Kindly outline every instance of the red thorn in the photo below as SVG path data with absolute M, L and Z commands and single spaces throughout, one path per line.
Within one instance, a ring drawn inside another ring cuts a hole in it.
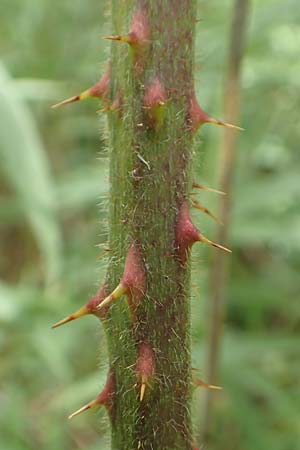
M 93 97 L 100 98 L 104 100 L 107 98 L 109 90 L 110 80 L 110 75 L 108 70 L 97 83 L 88 89 L 84 91 L 80 94 L 72 97 L 56 104 L 52 106 L 53 109 L 72 103 L 78 101 Z
M 222 195 L 226 195 L 226 193 L 222 191 L 211 188 L 195 182 L 193 182 L 192 185 L 193 188 L 199 189 L 210 192 L 216 193 Z
M 105 285 L 102 285 L 95 295 L 86 305 L 87 309 L 91 312 L 90 313 L 98 317 L 102 320 L 105 320 L 107 315 L 108 310 L 108 306 L 106 309 L 105 307 L 99 311 L 98 307 L 106 297 L 106 290 Z
M 69 322 L 77 319 L 83 316 L 90 314 L 89 310 L 87 309 L 86 305 L 85 305 L 74 313 L 70 315 L 58 322 L 51 326 L 54 329 Z
M 216 125 L 223 126 L 230 128 L 233 128 L 239 130 L 244 130 L 241 128 L 236 126 L 213 118 L 206 113 L 200 106 L 196 98 L 195 92 L 193 91 L 190 96 L 189 115 L 189 120 L 192 132 L 196 132 L 200 126 L 206 123 L 211 123 Z
M 175 241 L 179 256 L 182 263 L 186 262 L 189 251 L 195 242 L 202 242 L 210 245 L 227 252 L 232 252 L 229 249 L 208 239 L 193 225 L 190 217 L 188 204 L 185 200 L 180 208 L 177 220 L 175 232 Z
M 198 102 L 196 98 L 196 97 L 194 90 L 191 94 L 190 100 L 189 111 L 189 120 L 191 128 L 193 132 L 196 132 L 201 125 L 208 122 L 210 118 L 210 116 L 204 111 L 203 111 Z
M 135 242 L 130 247 L 126 258 L 123 276 L 119 284 L 114 291 L 101 302 L 97 307 L 97 311 L 101 310 L 103 307 L 120 298 L 124 295 L 128 296 L 129 305 L 134 312 L 143 296 L 145 295 L 146 287 L 146 276 L 144 267 L 139 248 Z
M 151 347 L 148 343 L 140 343 L 138 351 L 138 357 L 136 365 L 136 370 L 138 378 L 140 382 L 140 401 L 144 401 L 143 400 L 145 393 L 146 387 L 152 379 L 154 375 L 155 371 L 155 356 L 153 351 Z
M 105 288 L 103 285 L 97 292 L 94 297 L 90 300 L 82 307 L 75 312 L 60 321 L 56 323 L 52 326 L 53 329 L 84 316 L 86 315 L 93 314 L 97 316 L 102 319 L 105 319 L 107 310 L 102 310 L 100 314 L 97 308 L 102 301 L 105 297 Z
M 178 249 L 178 253 L 180 258 L 183 263 L 186 261 L 188 253 L 191 247 L 195 242 L 199 241 L 200 233 L 192 223 L 189 212 L 189 209 L 187 201 L 184 201 L 181 206 L 179 212 L 176 225 L 175 234 L 175 242 Z
M 110 412 L 112 408 L 112 398 L 115 392 L 115 378 L 111 371 L 109 372 L 105 386 L 101 393 L 93 400 L 76 411 L 67 418 L 71 419 L 76 416 L 89 409 L 94 407 L 105 406 Z
M 103 98 L 107 98 L 109 92 L 110 84 L 110 71 L 109 69 L 95 85 L 90 88 L 90 96 L 92 97 Z
M 150 30 L 147 18 L 145 12 L 140 8 L 133 16 L 130 32 L 126 35 L 107 36 L 103 38 L 106 39 L 127 43 L 134 48 L 138 49 L 137 48 L 149 43 Z
M 107 409 L 111 410 L 111 409 L 113 405 L 113 397 L 115 393 L 116 389 L 116 386 L 115 377 L 112 371 L 109 371 L 107 378 L 106 383 L 101 393 L 98 395 L 97 400 L 98 403 L 105 406 Z

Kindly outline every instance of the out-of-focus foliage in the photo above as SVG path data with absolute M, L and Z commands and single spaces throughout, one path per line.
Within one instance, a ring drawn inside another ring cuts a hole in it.
M 87 102 L 52 112 L 50 105 L 89 86 L 96 81 L 107 58 L 109 46 L 100 37 L 110 33 L 109 4 L 103 1 L 55 0 L 4 0 L 1 5 L 0 144 L 1 167 L 0 206 L 1 233 L 0 332 L 1 363 L 0 368 L 0 450 L 107 449 L 107 421 L 103 410 L 95 415 L 88 413 L 69 423 L 65 419 L 69 412 L 96 396 L 103 384 L 106 368 L 105 337 L 101 326 L 91 316 L 54 332 L 49 329 L 51 324 L 77 308 L 93 294 L 104 273 L 108 181 L 105 121 L 96 117 L 97 102 Z M 231 236 L 232 257 L 220 381 L 225 389 L 219 396 L 215 418 L 213 450 L 295 450 L 299 439 L 299 374 L 300 212 L 299 151 L 300 59 L 300 8 L 298 0 L 256 0 L 253 5 L 244 64 L 241 125 L 247 130 L 240 135 L 234 194 L 234 209 Z M 197 64 L 202 66 L 196 74 L 198 96 L 204 108 L 215 116 L 222 117 L 222 84 L 225 73 L 231 2 L 212 1 L 200 3 L 197 30 Z M 207 332 L 207 274 L 211 249 L 197 248 L 193 254 L 193 365 L 204 371 L 204 351 Z M 197 180 L 215 186 L 221 129 L 206 126 L 198 139 L 194 166 Z M 202 391 L 196 391 L 194 406 L 195 429 L 200 428 Z M 213 224 L 204 216 L 194 215 L 205 235 L 213 236 Z M 201 193 L 201 200 L 213 210 L 216 203 L 213 194 Z

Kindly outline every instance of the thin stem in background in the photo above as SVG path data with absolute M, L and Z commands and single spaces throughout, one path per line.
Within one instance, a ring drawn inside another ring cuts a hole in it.
M 235 0 L 233 8 L 233 17 L 228 58 L 228 68 L 225 83 L 224 106 L 226 120 L 231 123 L 238 124 L 240 115 L 240 86 L 242 63 L 245 43 L 247 23 L 250 0 Z M 228 261 L 223 254 L 213 256 L 210 278 L 210 292 L 209 299 L 210 311 L 207 362 L 208 383 L 217 384 L 219 360 L 223 323 L 225 311 L 226 288 L 228 276 Z M 220 179 L 218 186 L 228 195 L 220 197 L 219 210 L 218 216 L 223 225 L 218 225 L 216 235 L 216 242 L 227 242 L 230 228 L 232 201 L 231 194 L 236 162 L 237 132 L 225 129 L 221 146 Z M 202 429 L 202 439 L 209 440 L 211 429 L 211 420 L 215 395 L 212 391 L 205 392 L 204 415 Z

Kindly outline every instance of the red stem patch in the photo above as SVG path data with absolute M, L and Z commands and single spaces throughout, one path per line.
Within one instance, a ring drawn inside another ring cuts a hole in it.
M 190 217 L 189 211 L 189 207 L 187 201 L 184 201 L 180 208 L 176 225 L 175 234 L 175 243 L 178 250 L 179 257 L 182 263 L 185 263 L 187 259 L 189 251 L 194 243 L 200 240 L 201 234 L 193 224 Z
M 144 397 L 146 386 L 150 383 L 154 376 L 155 372 L 155 356 L 153 351 L 151 347 L 148 343 L 140 343 L 138 351 L 138 359 L 136 365 L 136 370 L 138 378 L 140 382 L 140 401 L 142 401 Z
M 149 120 L 149 125 L 153 127 L 161 122 L 163 114 L 163 108 L 165 105 L 167 98 L 166 92 L 164 87 L 162 83 L 158 77 L 155 77 L 146 87 L 145 91 L 144 100 L 144 107 L 147 112 Z
M 127 290 L 128 299 L 129 305 L 134 313 L 141 300 L 144 296 L 146 291 L 146 276 L 145 271 L 144 264 L 141 257 L 140 250 L 137 244 L 133 243 L 129 249 L 127 257 L 125 262 L 125 266 L 124 273 L 122 278 L 121 283 Z

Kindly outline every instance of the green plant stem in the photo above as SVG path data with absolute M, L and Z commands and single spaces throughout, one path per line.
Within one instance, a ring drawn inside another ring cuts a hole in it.
M 188 195 L 190 184 L 190 164 L 192 144 L 192 134 L 187 125 L 187 113 L 192 85 L 195 9 L 194 0 L 148 0 L 137 2 L 112 0 L 113 32 L 117 35 L 127 35 L 132 19 L 137 10 L 141 10 L 149 23 L 150 38 L 145 51 L 145 57 L 123 42 L 112 42 L 111 101 L 121 98 L 119 109 L 109 113 L 110 144 L 110 261 L 107 280 L 108 289 L 112 291 L 119 283 L 124 270 L 125 259 L 132 242 L 139 248 L 146 280 L 144 296 L 133 315 L 124 297 L 111 305 L 106 326 L 108 340 L 110 365 L 116 377 L 116 387 L 111 414 L 113 450 L 180 450 L 191 449 L 190 399 L 191 395 L 190 370 L 189 311 L 190 271 L 188 262 L 182 263 L 176 254 L 175 231 L 179 208 Z M 153 350 L 155 367 L 153 376 L 147 385 L 143 402 L 139 398 L 139 382 L 136 366 L 139 349 L 144 342 Z M 145 92 L 151 81 L 158 77 L 166 92 L 166 102 L 161 106 L 157 123 L 153 124 L 144 103 Z

